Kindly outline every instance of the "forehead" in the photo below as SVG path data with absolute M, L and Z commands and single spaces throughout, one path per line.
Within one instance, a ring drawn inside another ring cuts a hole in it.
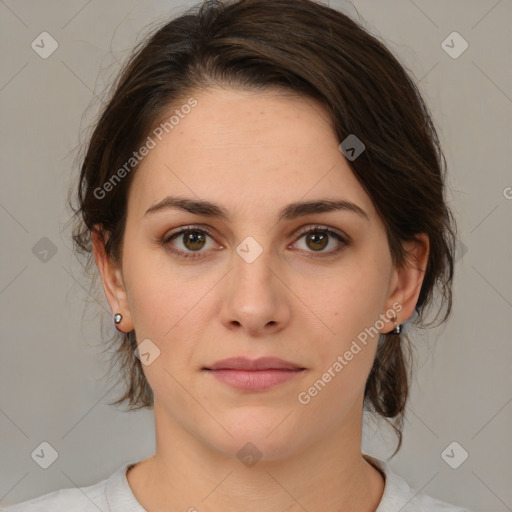
M 369 213 L 373 214 L 373 205 L 354 175 L 342 153 L 327 109 L 314 99 L 289 93 L 280 89 L 252 92 L 230 89 L 212 88 L 190 95 L 198 103 L 193 108 L 181 110 L 181 116 L 175 116 L 172 128 L 160 129 L 160 137 L 150 134 L 155 143 L 136 169 L 129 196 L 129 209 L 136 211 L 138 217 L 142 216 L 148 207 L 170 194 L 206 199 L 240 212 L 271 205 L 278 209 L 281 204 L 321 197 L 342 198 L 356 202 Z M 164 122 L 181 106 L 174 104 Z

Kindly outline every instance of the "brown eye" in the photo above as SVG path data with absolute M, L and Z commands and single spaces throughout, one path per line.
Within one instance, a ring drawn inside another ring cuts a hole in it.
M 305 251 L 309 257 L 317 256 L 328 256 L 338 252 L 346 246 L 350 245 L 350 241 L 334 231 L 325 227 L 319 226 L 312 226 L 300 233 L 298 241 L 304 239 L 303 246 L 298 248 Z M 333 238 L 336 242 L 334 248 L 327 250 L 325 249 L 331 245 L 331 241 Z
M 319 232 L 306 233 L 306 243 L 308 247 L 316 251 L 321 251 L 327 246 L 328 242 L 328 237 L 325 233 Z
M 188 249 L 192 251 L 196 251 L 202 249 L 205 243 L 205 236 L 199 231 L 187 231 L 182 233 L 182 239 L 184 246 Z
M 205 229 L 186 227 L 165 237 L 161 242 L 162 245 L 167 247 L 168 250 L 183 258 L 188 258 L 192 259 L 205 257 L 207 246 L 208 238 L 213 239 L 212 235 Z

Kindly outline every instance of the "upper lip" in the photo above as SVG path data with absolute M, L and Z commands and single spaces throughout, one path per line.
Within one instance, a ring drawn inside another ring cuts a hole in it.
M 211 370 L 220 370 L 225 369 L 254 371 L 256 370 L 279 369 L 285 369 L 292 370 L 305 369 L 297 364 L 274 357 L 263 357 L 255 359 L 251 359 L 243 357 L 234 357 L 219 361 L 204 369 Z

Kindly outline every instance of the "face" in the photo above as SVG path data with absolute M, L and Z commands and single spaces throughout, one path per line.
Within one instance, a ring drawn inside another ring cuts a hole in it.
M 139 346 L 143 343 L 151 363 L 142 367 L 155 395 L 155 414 L 170 430 L 180 430 L 221 453 L 232 456 L 250 440 L 269 459 L 282 458 L 330 436 L 355 433 L 360 427 L 364 386 L 374 360 L 378 339 L 374 331 L 389 332 L 394 325 L 389 312 L 398 301 L 404 310 L 396 315 L 402 323 L 409 303 L 412 312 L 421 281 L 402 277 L 392 264 L 384 225 L 341 151 L 326 110 L 313 100 L 276 91 L 249 92 L 227 89 L 210 89 L 194 95 L 197 105 L 157 141 L 137 169 L 130 188 L 121 267 L 116 270 L 121 286 L 105 287 L 113 310 L 123 313 L 123 331 L 135 329 Z M 292 363 L 302 371 L 267 371 L 258 382 L 262 385 L 285 374 L 290 378 L 272 387 L 241 389 L 221 380 L 221 373 L 205 370 L 221 360 L 234 357 L 276 357 Z M 161 202 L 169 197 L 210 203 L 209 207 L 192 211 Z M 344 202 L 345 208 L 305 207 L 289 208 L 293 203 Z M 226 215 L 220 218 L 214 205 Z

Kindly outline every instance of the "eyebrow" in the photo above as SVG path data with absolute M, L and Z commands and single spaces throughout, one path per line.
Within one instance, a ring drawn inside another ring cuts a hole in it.
M 278 217 L 278 221 L 291 220 L 308 215 L 336 211 L 345 211 L 354 213 L 369 221 L 369 216 L 363 209 L 354 203 L 343 199 L 321 199 L 312 201 L 300 202 L 296 202 L 289 204 L 279 211 Z M 224 208 L 211 202 L 203 200 L 198 200 L 173 196 L 168 196 L 157 203 L 153 205 L 145 212 L 144 216 L 169 209 L 180 209 L 196 215 L 200 215 L 228 221 L 230 217 L 228 211 Z

